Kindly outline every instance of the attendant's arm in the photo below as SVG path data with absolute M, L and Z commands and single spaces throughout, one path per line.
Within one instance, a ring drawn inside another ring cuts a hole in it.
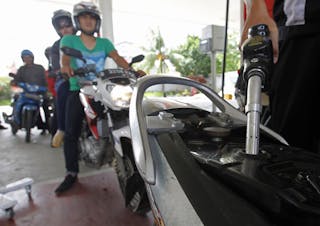
M 272 41 L 273 47 L 274 63 L 276 63 L 278 59 L 279 50 L 278 47 L 278 30 L 277 26 L 275 22 L 270 16 L 268 12 L 265 0 L 244 0 L 246 4 L 248 14 L 244 25 L 241 37 L 240 45 L 242 45 L 245 40 L 247 39 L 248 35 L 248 29 L 253 26 L 259 24 L 266 24 L 268 27 L 270 31 L 270 37 Z

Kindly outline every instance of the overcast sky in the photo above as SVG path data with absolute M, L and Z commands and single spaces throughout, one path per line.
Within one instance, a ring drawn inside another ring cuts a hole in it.
M 226 2 L 222 0 L 115 0 L 113 2 L 114 44 L 119 47 L 119 51 L 123 51 L 124 43 L 130 43 L 137 48 L 148 45 L 148 39 L 151 30 L 159 29 L 168 48 L 172 48 L 185 42 L 186 38 L 188 34 L 201 36 L 202 28 L 210 24 L 220 25 L 225 26 Z M 59 38 L 52 26 L 51 19 L 54 10 L 61 9 L 65 9 L 72 12 L 72 6 L 80 0 L 11 0 L 2 2 L 2 8 L 0 16 L 1 30 L 0 47 L 1 51 L 0 60 L 0 76 L 6 75 L 9 71 L 8 67 L 14 62 L 18 68 L 22 63 L 20 56 L 21 49 L 29 49 L 34 52 L 35 58 L 35 62 L 47 67 L 47 63 L 44 53 L 45 48 L 52 45 L 54 41 Z M 239 31 L 240 21 L 240 0 L 230 0 L 229 27 L 236 31 Z

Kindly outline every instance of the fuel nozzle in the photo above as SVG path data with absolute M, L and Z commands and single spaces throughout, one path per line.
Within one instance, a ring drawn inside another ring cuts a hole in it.
M 243 44 L 242 49 L 244 70 L 243 73 L 243 78 L 245 82 L 248 82 L 249 78 L 254 75 L 260 75 L 262 82 L 261 87 L 263 91 L 267 91 L 269 87 L 269 77 L 272 71 L 273 65 L 273 54 L 272 43 L 270 37 L 269 38 L 270 33 L 267 25 L 263 24 L 258 24 L 260 25 L 256 25 L 249 29 L 249 33 L 248 38 Z
M 261 90 L 265 91 L 268 87 L 268 77 L 271 73 L 273 62 L 273 56 L 272 43 L 269 37 L 269 30 L 266 24 L 260 24 L 252 27 L 249 31 L 249 36 L 242 46 L 243 56 L 243 64 L 244 68 L 243 73 L 243 79 L 246 84 L 247 89 L 246 92 L 246 101 L 245 112 L 247 116 L 246 150 L 246 153 L 252 155 L 257 155 L 259 152 L 259 140 L 260 116 L 262 107 L 261 104 Z

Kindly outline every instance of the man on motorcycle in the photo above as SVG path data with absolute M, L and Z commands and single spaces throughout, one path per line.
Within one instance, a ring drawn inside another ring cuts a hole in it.
M 12 85 L 16 85 L 20 82 L 36 85 L 43 86 L 47 87 L 47 83 L 45 75 L 45 70 L 43 66 L 38 64 L 34 64 L 34 55 L 30 50 L 26 49 L 21 52 L 21 56 L 23 63 L 25 64 L 18 69 L 17 74 L 13 75 L 13 79 L 11 82 Z M 19 113 L 23 104 L 20 98 L 18 98 L 15 103 L 13 107 L 13 119 L 11 122 L 13 128 L 18 130 L 20 126 L 20 120 Z M 48 102 L 49 101 L 45 100 L 43 105 L 44 113 L 45 111 L 46 124 L 43 128 L 42 134 L 45 134 L 45 128 L 49 129 L 48 122 L 50 115 L 48 108 Z
M 34 64 L 34 56 L 33 54 L 30 50 L 26 49 L 21 52 L 21 58 L 24 63 L 24 65 L 19 68 L 16 75 L 14 77 L 13 83 L 24 82 L 41 86 L 47 86 L 47 84 L 45 76 L 45 70 L 43 66 L 38 64 Z
M 61 76 L 56 73 L 60 71 L 60 48 L 59 50 L 61 38 L 65 35 L 74 34 L 75 30 L 72 22 L 72 18 L 71 13 L 65 10 L 62 9 L 54 11 L 52 19 L 52 24 L 60 38 L 56 41 L 54 43 L 51 48 L 51 69 L 52 73 L 57 75 L 56 77 L 55 90 L 57 94 L 55 104 L 56 104 L 55 108 L 56 126 L 57 130 L 54 132 L 51 144 L 51 146 L 56 148 L 61 146 L 63 139 L 65 127 L 65 109 L 66 101 L 69 89 L 69 82 Z
M 95 64 L 97 72 L 104 70 L 105 61 L 107 57 L 111 57 L 115 61 L 117 65 L 125 69 L 129 69 L 130 67 L 127 61 L 119 55 L 113 44 L 108 39 L 95 36 L 100 30 L 101 20 L 100 12 L 95 4 L 91 2 L 85 2 L 83 1 L 75 5 L 74 4 L 73 14 L 76 30 L 81 31 L 80 35 L 68 35 L 63 37 L 60 44 L 60 47 L 71 47 L 80 51 L 88 64 Z M 70 90 L 67 100 L 66 109 L 66 120 L 64 140 L 64 153 L 66 165 L 66 175 L 63 181 L 54 192 L 58 195 L 71 188 L 73 184 L 77 181 L 77 175 L 79 171 L 78 158 L 78 140 L 80 135 L 82 120 L 84 117 L 84 112 L 79 97 L 79 93 L 80 87 L 78 83 L 80 77 L 74 76 L 73 70 L 82 67 L 84 63 L 81 60 L 62 54 L 61 65 L 61 73 L 65 73 L 69 76 Z

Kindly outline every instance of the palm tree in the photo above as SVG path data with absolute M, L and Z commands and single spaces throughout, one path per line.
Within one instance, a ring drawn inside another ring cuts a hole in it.
M 146 57 L 144 61 L 145 62 L 142 66 L 144 70 L 148 73 L 153 69 L 156 68 L 156 72 L 162 74 L 166 73 L 169 71 L 168 60 L 170 61 L 169 53 L 168 55 L 167 53 L 168 51 L 165 46 L 164 40 L 159 30 L 159 28 L 157 31 L 151 30 L 151 37 L 150 44 L 149 48 L 142 47 L 143 51 L 146 53 Z
M 159 28 L 157 31 L 151 30 L 151 43 L 149 48 L 148 49 L 143 47 L 142 48 L 145 53 L 146 57 L 145 58 L 144 64 L 142 64 L 142 68 L 149 74 L 152 69 L 156 68 L 156 72 L 160 74 L 160 75 L 169 72 L 169 69 L 168 62 L 170 62 L 172 57 L 169 52 L 167 48 L 165 46 L 164 40 L 159 30 Z M 166 96 L 165 92 L 164 85 L 162 85 L 162 90 L 163 96 Z

